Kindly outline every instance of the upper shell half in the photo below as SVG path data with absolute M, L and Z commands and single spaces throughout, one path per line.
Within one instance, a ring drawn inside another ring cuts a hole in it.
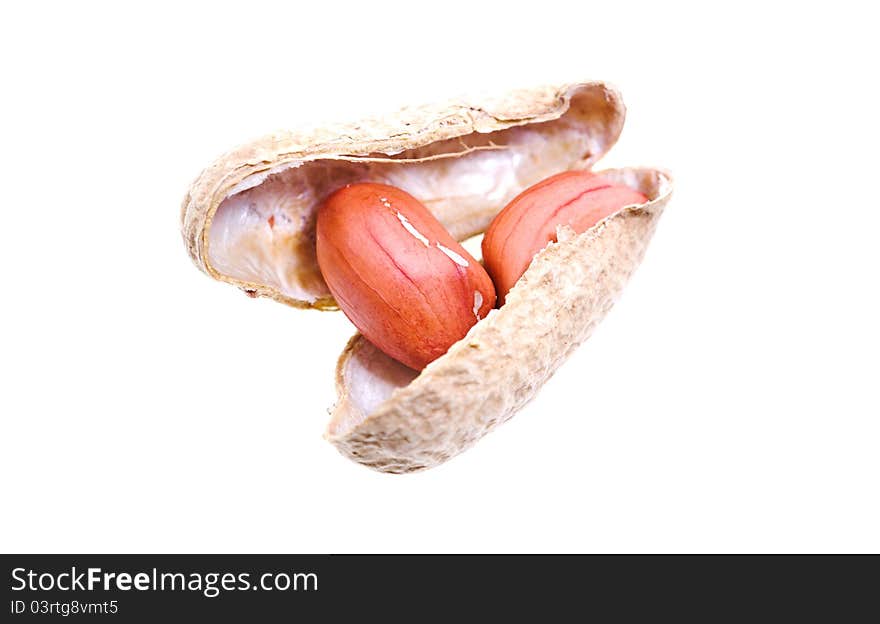
M 617 90 L 600 82 L 587 82 L 514 91 L 502 96 L 405 109 L 396 114 L 355 123 L 325 126 L 269 135 L 225 154 L 201 173 L 191 187 L 182 205 L 182 231 L 187 250 L 198 267 L 212 277 L 236 285 L 252 295 L 268 296 L 294 306 L 328 308 L 335 305 L 317 266 L 314 229 L 317 208 L 326 196 L 344 184 L 360 181 L 382 182 L 402 188 L 424 204 L 459 241 L 483 231 L 496 213 L 525 188 L 556 172 L 590 167 L 617 141 L 626 112 Z

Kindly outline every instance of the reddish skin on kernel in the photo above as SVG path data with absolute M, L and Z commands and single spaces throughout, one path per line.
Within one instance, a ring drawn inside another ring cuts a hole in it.
M 419 370 L 448 350 L 451 345 L 461 339 L 478 320 L 485 317 L 495 305 L 495 289 L 486 271 L 448 232 L 418 200 L 396 187 L 373 183 L 359 183 L 345 186 L 327 198 L 318 211 L 316 232 L 317 259 L 325 281 L 341 309 L 364 336 L 385 353 L 412 368 Z
M 569 171 L 552 176 L 526 189 L 509 203 L 495 218 L 487 230 L 482 243 L 483 262 L 494 283 L 499 303 L 503 305 L 506 295 L 526 270 L 534 256 L 550 242 L 557 240 L 557 225 L 568 225 L 577 233 L 584 232 L 606 217 L 627 205 L 637 205 L 647 202 L 647 196 L 624 185 L 616 185 L 588 171 Z

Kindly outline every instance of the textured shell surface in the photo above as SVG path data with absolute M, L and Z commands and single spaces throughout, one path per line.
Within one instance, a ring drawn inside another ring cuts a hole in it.
M 500 96 L 467 99 L 406 109 L 392 115 L 346 124 L 334 124 L 269 135 L 227 153 L 200 174 L 185 197 L 180 215 L 185 245 L 196 266 L 214 278 L 238 286 L 250 294 L 269 297 L 297 307 L 333 308 L 334 304 L 317 266 L 314 233 L 316 209 L 327 195 L 347 183 L 362 181 L 384 182 L 401 188 L 422 201 L 458 241 L 483 231 L 497 212 L 520 191 L 541 179 L 562 170 L 589 168 L 617 141 L 626 112 L 617 90 L 601 82 L 583 82 L 514 91 Z
M 567 228 L 560 228 L 558 242 L 550 244 L 535 257 L 502 306 L 473 327 L 467 336 L 418 374 L 385 355 L 357 334 L 342 353 L 337 368 L 337 392 L 339 396 L 326 436 L 347 457 L 377 470 L 396 473 L 422 470 L 437 465 L 460 453 L 515 413 L 532 398 L 568 355 L 586 340 L 611 307 L 640 262 L 671 193 L 671 179 L 665 172 L 651 169 L 620 169 L 601 172 L 604 177 L 639 190 L 650 199 L 647 204 L 625 207 L 578 236 Z

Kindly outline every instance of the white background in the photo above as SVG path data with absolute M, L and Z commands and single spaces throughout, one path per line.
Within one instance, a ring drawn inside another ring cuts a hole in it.
M 2 398 L 0 551 L 262 551 L 266 552 L 421 551 L 880 551 L 878 341 L 878 48 L 875 21 L 854 3 L 740 3 L 727 10 L 704 4 L 541 3 L 400 3 L 169 4 L 9 4 L 0 15 L 2 207 Z M 179 202 L 195 175 L 224 150 L 272 130 L 319 119 L 349 119 L 467 92 L 585 78 L 609 80 L 621 89 L 629 109 L 624 135 L 600 166 L 651 164 L 673 171 L 676 191 L 642 267 L 605 323 L 522 412 L 471 450 L 435 470 L 403 477 L 377 474 L 347 461 L 323 440 L 336 357 L 353 329 L 342 315 L 294 310 L 267 300 L 253 300 L 195 270 L 178 233 Z

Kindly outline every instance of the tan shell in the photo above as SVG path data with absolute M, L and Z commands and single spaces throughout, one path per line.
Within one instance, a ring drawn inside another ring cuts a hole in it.
M 515 91 L 501 97 L 406 109 L 396 115 L 354 123 L 270 135 L 227 153 L 200 174 L 184 200 L 181 213 L 183 240 L 192 259 L 210 277 L 233 284 L 255 296 L 267 296 L 290 305 L 323 309 L 335 307 L 314 260 L 314 214 L 324 194 L 344 183 L 362 179 L 396 184 L 420 199 L 459 241 L 481 232 L 511 197 L 543 178 L 563 170 L 589 168 L 617 141 L 626 112 L 616 90 L 598 81 Z M 561 228 L 558 241 L 538 254 L 501 309 L 493 311 L 445 354 L 418 373 L 387 357 L 357 334 L 340 357 L 337 369 L 338 400 L 326 436 L 344 456 L 383 472 L 409 472 L 432 467 L 463 451 L 523 406 L 604 316 L 639 263 L 672 190 L 669 175 L 652 169 L 619 169 L 604 174 L 641 191 L 651 200 L 642 206 L 627 207 L 580 235 Z M 281 214 L 287 229 L 276 236 L 258 233 L 242 248 L 249 253 L 282 256 L 287 263 L 281 278 L 256 279 L 217 268 L 213 223 L 249 201 L 248 193 L 274 193 L 272 184 L 281 186 L 277 196 L 289 198 Z M 469 176 L 474 169 L 489 176 L 506 176 L 499 193 L 486 194 L 467 187 L 461 175 Z M 407 185 L 433 184 L 433 198 Z M 302 193 L 289 193 L 285 184 L 291 184 Z M 519 168 L 504 172 L 505 162 Z
M 624 208 L 581 235 L 560 230 L 559 241 L 540 252 L 509 295 L 505 304 L 473 327 L 467 336 L 418 374 L 381 353 L 358 334 L 351 340 L 340 358 L 337 369 L 338 401 L 326 436 L 346 457 L 380 471 L 399 473 L 425 469 L 437 465 L 468 448 L 488 432 L 505 421 L 530 400 L 564 360 L 588 336 L 610 308 L 640 262 L 672 190 L 669 175 L 652 169 L 622 169 L 603 172 L 605 176 L 642 191 L 651 201 L 645 205 Z
M 337 185 L 368 175 L 373 179 L 391 171 L 433 179 L 446 195 L 431 202 L 404 181 L 393 179 L 389 181 L 420 198 L 459 241 L 484 230 L 494 215 L 518 192 L 559 169 L 589 168 L 617 141 L 626 113 L 618 91 L 600 82 L 587 82 L 515 91 L 499 97 L 406 109 L 396 114 L 377 119 L 269 135 L 227 153 L 202 172 L 191 187 L 181 207 L 182 234 L 193 263 L 211 277 L 236 285 L 252 296 L 267 296 L 297 307 L 333 308 L 333 304 L 314 259 L 314 214 L 326 188 L 310 189 L 301 203 L 290 208 L 290 226 L 277 253 L 291 257 L 285 279 L 294 284 L 285 291 L 282 286 L 219 270 L 211 259 L 211 225 L 223 201 L 284 175 L 304 177 L 337 178 Z M 473 195 L 484 203 L 470 205 L 453 195 L 456 185 L 445 181 L 458 179 L 451 163 L 490 158 L 488 152 L 507 149 L 525 152 L 518 161 L 528 170 L 515 172 L 502 197 L 486 199 L 481 192 Z M 533 132 L 536 147 L 549 146 L 550 155 L 514 143 L 525 132 Z M 578 141 L 564 141 L 559 128 L 577 127 Z M 541 142 L 541 132 L 554 139 Z

